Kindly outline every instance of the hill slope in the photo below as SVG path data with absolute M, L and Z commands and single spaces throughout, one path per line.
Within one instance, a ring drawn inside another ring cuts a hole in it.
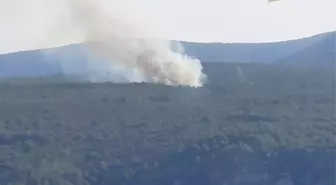
M 310 65 L 335 65 L 336 57 L 336 34 L 330 34 L 326 36 L 326 37 L 319 41 L 297 52 L 278 61 L 278 62 L 285 63 L 293 64 Z
M 209 83 L 203 88 L 177 88 L 151 84 L 73 83 L 67 82 L 52 84 L 19 85 L 0 82 L 0 185 L 24 184 L 29 185 L 155 185 L 278 185 L 335 185 L 335 175 L 335 71 L 329 67 L 322 71 L 315 67 L 309 67 L 302 69 L 298 66 L 282 65 L 207 63 L 203 65 L 209 76 Z M 236 70 L 239 66 L 246 79 Z
M 182 42 L 186 53 L 199 59 L 203 62 L 229 62 L 252 63 L 268 63 L 305 64 L 318 64 L 329 65 L 335 63 L 335 38 L 336 32 L 329 32 L 302 39 L 279 42 L 271 43 L 232 43 L 228 44 L 218 43 L 200 43 Z M 23 76 L 35 76 L 55 74 L 64 72 L 62 68 L 69 63 L 74 63 L 81 67 L 74 70 L 80 73 L 92 67 L 89 64 L 93 62 L 99 62 L 89 56 L 85 46 L 78 44 L 56 48 L 41 50 L 19 52 L 15 53 L 0 55 L 0 77 Z
M 193 43 L 183 42 L 187 54 L 194 56 L 198 58 L 202 61 L 221 62 L 258 62 L 265 63 L 263 62 L 272 63 L 282 61 L 282 59 L 296 54 L 300 55 L 302 50 L 304 50 L 309 47 L 314 47 L 315 44 L 320 44 L 314 48 L 314 53 L 318 56 L 314 59 L 317 59 L 323 55 L 323 50 L 330 50 L 335 49 L 335 45 L 323 43 L 335 43 L 335 39 L 336 32 L 329 32 L 310 37 L 301 39 L 278 42 L 268 43 L 230 43 L 226 44 L 220 43 Z M 330 60 L 334 59 L 329 56 L 325 60 Z M 296 56 L 300 59 L 305 57 Z

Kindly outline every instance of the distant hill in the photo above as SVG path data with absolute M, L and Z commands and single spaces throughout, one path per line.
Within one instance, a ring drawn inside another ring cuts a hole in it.
M 181 42 L 184 47 L 186 53 L 199 59 L 203 62 L 229 62 L 252 63 L 272 63 L 322 65 L 328 65 L 335 64 L 335 44 L 336 32 L 329 32 L 301 39 L 287 41 L 268 43 L 203 43 Z M 23 76 L 38 76 L 62 73 L 64 69 L 61 68 L 70 62 L 80 64 L 81 68 L 77 69 L 79 73 L 91 67 L 89 63 L 96 59 L 90 58 L 84 45 L 78 44 L 55 48 L 42 50 L 26 51 L 0 55 L 0 77 Z
M 195 43 L 183 42 L 186 53 L 187 53 L 198 58 L 202 61 L 219 62 L 234 62 L 255 63 L 253 62 L 262 63 L 268 63 L 283 62 L 287 59 L 300 63 L 305 62 L 299 60 L 306 60 L 305 56 L 299 56 L 302 55 L 306 55 L 305 50 L 310 48 L 315 55 L 311 60 L 317 60 L 321 57 L 325 58 L 324 60 L 331 62 L 335 62 L 335 55 L 331 56 L 330 53 L 326 56 L 324 56 L 328 51 L 335 50 L 335 38 L 336 32 L 329 32 L 301 39 L 269 43 L 229 43 L 225 44 L 221 43 Z
M 46 75 L 50 74 L 57 73 L 61 70 L 58 65 L 58 61 L 56 59 L 55 61 L 53 57 L 50 58 L 45 56 L 38 51 L 24 51 L 26 52 L 9 53 L 11 54 L 0 55 L 0 77 L 19 76 L 35 76 Z
M 280 63 L 296 64 L 311 65 L 335 65 L 336 57 L 336 35 L 334 32 L 333 34 L 329 34 L 325 37 L 317 42 L 307 47 L 306 47 L 299 51 L 290 55 L 279 60 L 277 61 Z
M 0 77 L 25 76 L 39 76 L 59 74 L 64 72 L 63 67 L 67 65 L 67 63 L 75 63 L 80 64 L 81 68 L 82 69 L 78 69 L 78 72 L 83 72 L 86 68 L 87 62 L 94 59 L 90 58 L 87 53 L 86 48 L 81 45 L 76 44 L 72 45 L 55 48 L 40 50 L 25 51 L 12 53 L 8 54 L 0 55 Z M 75 72 L 75 69 L 71 70 Z

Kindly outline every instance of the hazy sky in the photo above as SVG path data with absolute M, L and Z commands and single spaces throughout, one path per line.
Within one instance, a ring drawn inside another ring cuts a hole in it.
M 279 2 L 269 3 L 265 0 L 148 0 L 128 0 L 130 5 L 144 16 L 150 24 L 152 28 L 158 32 L 160 37 L 172 39 L 205 42 L 217 41 L 218 42 L 264 42 L 285 40 L 304 37 L 323 32 L 336 30 L 335 15 L 336 0 L 283 0 Z M 76 35 L 67 16 L 67 11 L 64 7 L 65 0 L 0 0 L 0 53 L 3 53 L 27 49 L 32 49 L 56 44 L 60 44 L 80 40 Z M 60 32 L 64 33 L 62 38 L 57 38 L 53 41 L 46 39 L 53 35 Z M 55 41 L 55 43 L 45 43 Z
M 266 0 L 171 0 L 167 1 L 153 0 L 146 0 L 148 14 L 157 15 L 152 17 L 155 21 L 168 37 L 191 40 L 233 42 L 258 42 L 284 40 L 298 38 L 336 29 L 336 23 L 335 19 L 336 11 L 336 0 L 283 0 L 279 2 L 267 3 Z

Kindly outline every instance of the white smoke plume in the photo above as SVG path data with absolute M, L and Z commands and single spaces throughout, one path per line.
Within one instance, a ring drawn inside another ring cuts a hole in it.
M 0 0 L 0 41 L 0 53 L 7 53 L 19 51 L 51 48 L 78 43 L 87 43 L 82 50 L 71 47 L 67 49 L 43 50 L 48 63 L 48 57 L 58 57 L 62 69 L 65 74 L 80 73 L 84 72 L 89 81 L 138 82 L 148 82 L 174 85 L 201 86 L 206 78 L 202 71 L 202 67 L 199 60 L 184 55 L 182 48 L 160 38 L 156 26 L 149 21 L 153 17 L 147 17 L 149 12 L 143 11 L 141 1 L 137 0 L 16 0 Z
M 178 51 L 173 51 L 170 42 L 157 39 L 152 34 L 150 27 L 147 23 L 136 10 L 131 8 L 131 2 L 126 0 L 122 2 L 118 0 L 102 1 L 104 0 L 68 0 L 69 9 L 73 19 L 73 23 L 81 29 L 84 33 L 86 42 L 95 56 L 112 63 L 115 65 L 137 74 L 127 80 L 130 82 L 135 81 L 142 81 L 175 86 L 179 85 L 197 87 L 202 86 L 206 77 L 202 71 L 202 66 L 199 60 L 189 57 Z M 138 79 L 134 79 L 134 76 L 137 76 Z

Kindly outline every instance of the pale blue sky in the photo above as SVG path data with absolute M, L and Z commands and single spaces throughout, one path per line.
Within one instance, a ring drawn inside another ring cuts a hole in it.
M 150 22 L 151 27 L 159 33 L 158 36 L 162 38 L 202 42 L 265 42 L 285 40 L 305 37 L 319 33 L 336 30 L 335 15 L 336 0 L 283 0 L 279 2 L 267 3 L 267 0 L 128 0 L 129 5 L 136 10 Z M 74 34 L 61 38 L 56 38 L 45 45 L 45 38 L 53 32 L 62 33 L 71 33 L 71 23 L 67 21 L 63 7 L 66 0 L 0 0 L 0 53 L 4 53 L 18 50 L 31 49 L 52 45 L 56 43 L 71 42 L 79 38 L 73 38 Z M 109 0 L 115 5 L 118 1 L 114 0 Z M 54 22 L 58 22 L 56 27 Z M 41 46 L 42 39 L 44 44 Z

